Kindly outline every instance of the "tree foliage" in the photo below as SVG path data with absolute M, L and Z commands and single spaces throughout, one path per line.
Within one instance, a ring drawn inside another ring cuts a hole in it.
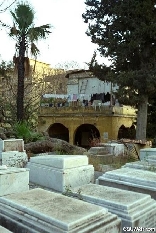
M 93 43 L 98 44 L 98 49 L 101 55 L 110 59 L 112 64 L 108 67 L 105 64 L 99 65 L 96 60 L 95 55 L 90 63 L 90 67 L 96 75 L 102 79 L 113 82 L 118 84 L 119 88 L 118 96 L 126 103 L 137 106 L 138 110 L 137 119 L 137 124 L 136 139 L 146 139 L 147 112 L 148 98 L 150 95 L 156 91 L 156 15 L 156 1 L 152 0 L 106 0 L 86 0 L 86 11 L 83 15 L 84 22 L 89 23 L 87 35 L 90 36 Z
M 36 57 L 39 52 L 39 50 L 36 44 L 40 39 L 46 39 L 46 37 L 50 34 L 50 30 L 51 26 L 48 24 L 43 25 L 38 27 L 34 27 L 34 16 L 35 16 L 33 8 L 27 3 L 18 3 L 15 8 L 14 11 L 10 11 L 11 15 L 13 19 L 13 27 L 10 27 L 10 37 L 13 37 L 16 41 L 16 52 L 14 58 L 14 62 L 17 67 L 18 71 L 18 78 L 17 97 L 17 101 L 16 99 L 17 105 L 17 119 L 19 122 L 24 120 L 24 87 L 25 67 L 29 67 L 28 50 L 30 50 L 32 55 Z M 8 27 L 7 25 L 1 22 L 2 27 L 3 26 Z

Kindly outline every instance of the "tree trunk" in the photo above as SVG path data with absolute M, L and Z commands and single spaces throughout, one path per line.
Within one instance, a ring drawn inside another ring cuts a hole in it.
M 146 140 L 146 134 L 147 122 L 147 118 L 148 102 L 148 96 L 144 95 L 141 95 L 140 98 L 140 102 L 138 106 L 137 120 L 136 135 L 136 139 L 139 140 Z
M 19 49 L 19 53 L 18 70 L 18 79 L 17 96 L 17 121 L 23 121 L 24 117 L 24 76 L 25 70 L 24 65 L 25 49 L 26 51 L 25 42 L 25 36 L 22 36 L 22 38 L 20 42 Z

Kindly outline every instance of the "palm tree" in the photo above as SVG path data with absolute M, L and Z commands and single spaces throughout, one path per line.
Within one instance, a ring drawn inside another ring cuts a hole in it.
M 17 121 L 20 122 L 24 120 L 24 79 L 26 68 L 25 63 L 28 64 L 30 60 L 26 56 L 27 51 L 28 53 L 28 49 L 30 49 L 32 55 L 36 57 L 39 52 L 39 50 L 35 44 L 39 39 L 46 39 L 47 37 L 51 32 L 49 31 L 51 27 L 50 24 L 43 25 L 39 27 L 34 27 L 34 16 L 35 14 L 32 8 L 29 4 L 25 3 L 18 3 L 14 11 L 10 11 L 11 14 L 13 18 L 13 27 L 12 27 L 10 32 L 10 36 L 16 39 L 16 51 L 18 54 L 14 57 L 14 61 L 17 66 L 18 76 L 17 98 Z

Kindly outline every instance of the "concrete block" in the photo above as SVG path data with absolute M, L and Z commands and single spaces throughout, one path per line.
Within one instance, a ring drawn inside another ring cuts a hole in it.
M 108 148 L 104 147 L 91 147 L 88 151 L 89 154 L 92 155 L 104 155 L 109 153 Z
M 7 168 L 3 166 L 2 165 L 2 169 L 0 169 L 0 196 L 8 195 L 9 194 L 16 193 L 29 190 L 29 170 L 25 168 L 15 168 L 9 167 Z
M 16 151 L 23 152 L 24 150 L 24 143 L 23 139 L 6 139 L 8 140 L 3 140 L 2 152 L 3 151 Z
M 88 165 L 88 160 L 87 156 L 75 156 L 77 155 L 72 156 L 62 155 L 63 156 L 57 155 L 58 156 L 49 155 L 47 156 L 32 157 L 28 163 L 27 163 L 26 167 L 30 169 L 30 182 L 35 183 L 44 187 L 50 188 L 60 192 L 65 192 L 66 188 L 75 187 L 85 184 L 92 183 L 94 182 L 94 168 L 92 165 Z
M 7 152 L 2 152 L 2 165 L 6 165 L 10 167 L 17 167 L 21 168 L 25 167 L 25 166 L 28 161 L 28 157 L 26 153 L 27 152 L 22 151 L 24 152 L 14 151 L 5 151 Z
M 156 199 L 156 173 L 150 171 L 137 169 L 129 168 L 120 168 L 122 169 L 118 169 L 111 171 L 107 172 L 101 176 L 96 180 L 96 183 L 102 185 L 107 186 L 124 189 L 126 190 L 133 191 L 137 192 L 151 195 L 152 198 Z
M 0 198 L 0 222 L 3 218 L 3 226 L 8 225 L 14 229 L 14 232 L 23 232 L 36 233 L 40 232 L 49 233 L 83 233 L 87 232 L 92 233 L 102 233 L 106 232 L 113 233 L 117 233 L 121 232 L 121 221 L 116 215 L 109 213 L 107 209 L 89 203 L 85 203 L 79 200 L 73 198 L 67 197 L 63 195 L 52 192 L 46 191 L 42 189 L 35 189 L 15 195 L 9 195 L 5 197 Z
M 99 143 L 99 145 L 105 147 L 107 149 L 108 153 L 109 153 L 115 156 L 122 155 L 124 155 L 124 144 L 121 144 L 110 142 L 106 143 Z
M 155 155 L 156 155 L 156 148 L 143 148 L 145 149 L 140 149 L 140 160 L 147 160 L 148 156 Z
M 122 229 L 125 227 L 145 227 L 154 228 L 156 225 L 156 201 L 153 199 L 151 199 L 150 195 L 143 194 L 129 191 L 110 187 L 100 185 L 92 184 L 87 184 L 89 185 L 84 185 L 80 187 L 76 188 L 72 190 L 73 194 L 74 197 L 78 196 L 78 192 L 80 192 L 81 199 L 84 201 L 101 206 L 105 208 L 110 212 L 117 215 L 122 221 Z M 125 232 L 124 229 L 123 232 Z

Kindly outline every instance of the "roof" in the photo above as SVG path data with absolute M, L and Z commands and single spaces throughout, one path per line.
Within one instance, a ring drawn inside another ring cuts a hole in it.
M 86 73 L 84 74 L 88 73 L 91 77 L 92 75 L 92 74 L 90 70 L 80 69 L 76 69 L 74 70 L 70 70 L 66 72 L 66 76 L 64 77 L 69 78 L 69 77 L 71 74 L 75 74 Z

